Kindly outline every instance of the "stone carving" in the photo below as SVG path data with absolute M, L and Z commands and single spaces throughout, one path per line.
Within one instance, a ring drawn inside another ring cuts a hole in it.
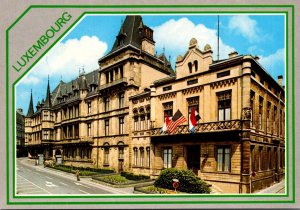
M 243 109 L 243 119 L 246 120 L 251 120 L 251 110 L 252 112 L 251 107 L 246 107 L 244 108 Z

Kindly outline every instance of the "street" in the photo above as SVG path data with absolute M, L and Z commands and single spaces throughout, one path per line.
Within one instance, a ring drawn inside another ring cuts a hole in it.
M 116 194 L 127 194 L 132 193 L 130 188 L 124 189 L 117 189 L 96 183 L 91 181 L 91 178 L 81 178 L 81 181 L 77 181 L 75 175 L 62 172 L 53 169 L 45 168 L 41 165 L 35 166 L 32 161 L 30 161 L 26 158 L 17 159 L 16 179 L 17 179 L 16 189 L 17 195 L 38 194 L 38 195 L 51 194 Z

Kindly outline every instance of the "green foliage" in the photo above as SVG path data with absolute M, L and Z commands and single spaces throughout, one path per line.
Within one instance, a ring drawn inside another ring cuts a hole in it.
M 80 175 L 84 176 L 88 176 L 95 175 L 100 173 L 101 174 L 105 174 L 114 173 L 114 170 L 108 169 L 88 168 L 90 167 L 85 168 L 83 167 L 77 167 L 65 165 L 55 165 L 54 168 L 60 170 L 70 173 L 76 173 L 74 172 L 78 169 L 80 171 Z
M 159 194 L 163 194 L 167 193 L 167 189 L 156 187 L 152 185 L 150 186 L 149 186 L 141 188 L 142 190 L 148 192 L 148 193 Z
M 174 190 L 173 185 L 172 187 L 173 181 L 171 180 L 175 179 L 179 179 L 179 187 L 177 190 L 182 192 L 193 193 L 198 193 L 209 194 L 211 191 L 208 184 L 195 175 L 192 170 L 183 170 L 172 168 L 168 169 L 166 169 L 162 171 L 160 175 L 156 180 L 154 184 L 155 187 L 170 189 Z
M 149 176 L 141 175 L 136 175 L 132 173 L 128 172 L 121 172 L 121 176 L 122 176 L 129 180 L 139 181 L 142 180 L 150 179 L 150 178 Z
M 111 175 L 102 177 L 101 178 L 102 181 L 106 181 L 111 182 L 117 184 L 126 183 L 130 181 L 128 180 L 124 177 L 119 175 Z

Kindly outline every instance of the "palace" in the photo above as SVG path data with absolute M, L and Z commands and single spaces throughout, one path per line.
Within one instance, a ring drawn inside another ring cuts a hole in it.
M 144 24 L 141 16 L 127 16 L 123 23 L 110 52 L 98 60 L 99 69 L 88 73 L 81 72 L 77 78 L 67 83 L 61 81 L 51 93 L 48 79 L 45 101 L 38 102 L 34 111 L 32 93 L 27 115 L 25 119 L 25 141 L 29 157 L 34 158 L 54 159 L 56 163 L 77 166 L 114 169 L 116 172 L 125 171 L 157 177 L 163 169 L 172 167 L 193 170 L 195 174 L 216 187 L 222 193 L 253 193 L 285 178 L 285 92 L 280 75 L 277 83 L 259 63 L 259 58 L 248 55 L 240 55 L 236 52 L 230 53 L 227 59 L 214 61 L 210 45 L 206 44 L 203 50 L 199 48 L 197 40 L 192 38 L 187 49 L 185 55 L 177 57 L 175 71 L 164 54 L 159 55 L 155 54 L 155 42 L 153 38 L 153 30 Z M 187 120 L 182 124 L 172 133 L 160 130 L 164 126 L 165 116 L 173 116 L 178 109 Z M 189 128 L 189 120 L 192 110 L 196 110 L 201 118 L 197 123 L 193 134 Z

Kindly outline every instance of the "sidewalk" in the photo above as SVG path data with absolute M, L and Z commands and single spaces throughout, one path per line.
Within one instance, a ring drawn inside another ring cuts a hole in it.
M 271 186 L 267 188 L 257 192 L 254 194 L 284 194 L 285 192 L 285 179 L 283 180 L 282 181 Z

